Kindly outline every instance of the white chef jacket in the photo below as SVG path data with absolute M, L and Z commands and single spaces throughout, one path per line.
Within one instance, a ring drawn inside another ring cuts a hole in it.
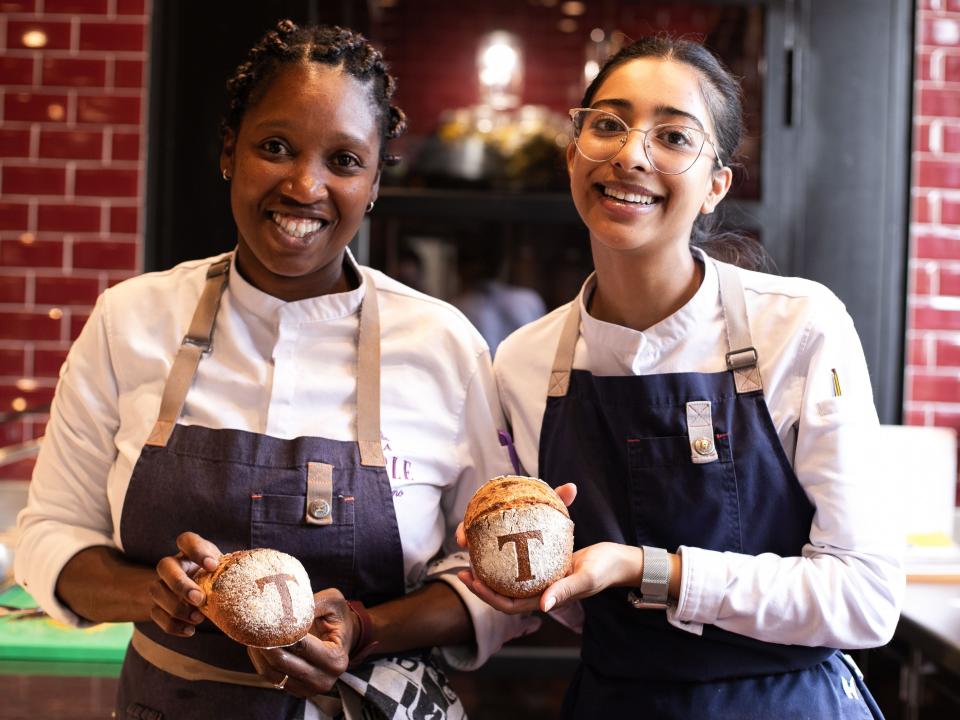
M 84 623 L 55 596 L 55 583 L 66 562 L 84 548 L 99 545 L 122 547 L 119 522 L 132 470 L 158 414 L 162 391 L 179 345 L 197 304 L 212 258 L 184 263 L 168 271 L 146 274 L 108 289 L 100 298 L 62 368 L 45 437 L 35 468 L 27 505 L 18 518 L 20 537 L 15 559 L 16 578 L 54 618 L 72 624 Z M 470 564 L 452 537 L 466 505 L 479 484 L 511 468 L 495 431 L 503 424 L 493 385 L 489 354 L 481 337 L 459 312 L 447 304 L 410 289 L 379 272 L 366 269 L 377 286 L 381 323 L 381 438 L 402 542 L 407 589 L 417 588 L 429 577 L 447 582 L 459 595 L 472 617 L 477 645 L 444 650 L 451 664 L 466 669 L 480 665 L 508 639 L 523 633 L 536 620 L 506 616 L 490 608 L 462 585 L 454 573 Z M 312 435 L 343 441 L 356 441 L 356 350 L 359 310 L 367 280 L 355 290 L 287 303 L 260 291 L 242 277 L 234 260 L 215 324 L 212 352 L 202 358 L 179 423 L 249 431 L 286 439 Z
M 681 546 L 682 573 L 679 603 L 667 611 L 671 624 L 698 633 L 705 623 L 768 642 L 859 649 L 887 643 L 896 628 L 905 580 L 900 561 L 903 536 L 896 521 L 892 480 L 883 474 L 883 449 L 874 443 L 878 422 L 863 351 L 849 314 L 834 293 L 812 281 L 738 270 L 744 289 L 749 325 L 758 355 L 764 395 L 775 428 L 800 483 L 815 509 L 809 540 L 798 557 L 756 556 Z M 719 298 L 717 268 L 707 260 L 704 280 L 693 298 L 678 311 L 643 332 L 598 320 L 587 312 L 585 303 L 596 284 L 592 277 L 574 302 L 581 303 L 581 327 L 573 366 L 599 376 L 627 376 L 660 373 L 724 371 L 728 347 Z M 550 371 L 569 304 L 510 335 L 499 347 L 494 365 L 503 409 L 513 430 L 518 455 L 527 472 L 537 476 L 539 440 Z M 831 370 L 836 369 L 842 393 L 836 397 Z

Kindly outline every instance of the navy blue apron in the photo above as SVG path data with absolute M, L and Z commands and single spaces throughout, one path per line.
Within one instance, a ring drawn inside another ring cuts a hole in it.
M 373 606 L 404 594 L 403 554 L 391 490 L 380 445 L 379 388 L 379 329 L 376 287 L 368 277 L 361 309 L 358 347 L 357 442 L 308 437 L 287 440 L 245 431 L 175 424 L 202 355 L 211 349 L 214 322 L 229 273 L 229 259 L 211 265 L 201 299 L 167 380 L 158 421 L 135 466 L 124 502 L 120 530 L 123 549 L 132 562 L 153 566 L 163 557 L 179 552 L 174 540 L 181 532 L 193 531 L 215 543 L 224 552 L 264 546 L 294 555 L 305 565 L 314 591 L 335 586 L 346 596 Z M 209 622 L 201 624 L 192 638 L 169 636 L 152 622 L 137 623 L 132 649 L 128 649 L 121 676 L 115 717 L 124 719 L 237 718 L 279 719 L 302 716 L 304 701 L 274 688 L 256 674 L 244 647 L 228 638 Z M 188 671 L 196 666 L 204 670 L 190 677 Z
M 715 373 L 673 373 L 622 377 L 600 376 L 571 368 L 580 325 L 580 298 L 572 303 L 553 366 L 540 440 L 539 463 L 541 476 L 553 486 L 577 482 L 578 496 L 570 510 L 575 526 L 575 549 L 603 542 L 662 547 L 674 553 L 680 545 L 755 555 L 768 552 L 784 556 L 797 556 L 808 539 L 814 511 L 787 459 L 765 403 L 741 285 L 734 267 L 715 262 L 720 281 L 720 298 L 729 346 L 727 371 Z M 565 701 L 564 717 L 571 718 L 777 718 L 865 718 L 882 717 L 858 674 L 835 649 L 784 645 L 756 640 L 707 625 L 700 636 L 669 625 L 664 611 L 635 609 L 628 600 L 628 588 L 611 588 L 583 601 L 585 615 L 580 666 Z

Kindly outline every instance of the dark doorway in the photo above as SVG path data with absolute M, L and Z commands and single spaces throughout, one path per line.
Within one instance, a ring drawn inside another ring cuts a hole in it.
M 726 8 L 762 29 L 762 51 L 754 60 L 762 100 L 755 108 L 754 165 L 743 192 L 726 203 L 730 223 L 761 238 L 782 274 L 807 277 L 824 283 L 841 297 L 857 324 L 871 372 L 879 415 L 887 423 L 900 422 L 906 275 L 913 5 L 909 0 L 704 0 L 689 2 L 627 1 L 586 5 L 635 16 L 655 30 L 658 7 L 679 18 Z M 219 126 L 225 80 L 251 44 L 280 18 L 346 24 L 370 36 L 402 70 L 399 95 L 415 90 L 433 101 L 444 86 L 437 78 L 457 70 L 450 63 L 450 34 L 429 10 L 435 0 L 229 2 L 210 0 L 202 3 L 170 2 L 154 4 L 146 269 L 153 270 L 227 250 L 236 242 L 225 185 L 218 175 Z M 359 245 L 361 259 L 388 270 L 407 236 L 454 237 L 454 225 L 500 224 L 498 243 L 524 250 L 515 260 L 521 280 L 542 275 L 562 278 L 557 289 L 540 288 L 552 304 L 565 301 L 590 266 L 585 237 L 564 190 L 549 186 L 536 197 L 459 188 L 454 197 L 403 179 L 383 192 Z M 549 4 L 538 1 L 502 3 L 459 3 L 455 11 L 479 29 L 495 7 L 504 6 L 503 19 L 531 32 L 542 27 L 526 18 Z M 745 28 L 720 25 L 724 38 L 743 36 Z M 552 254 L 537 254 L 540 245 L 551 248 Z
M 298 23 L 326 23 L 347 25 L 362 32 L 367 28 L 366 3 L 349 1 L 327 2 L 320 0 L 205 0 L 201 2 L 172 1 L 154 3 L 151 44 L 151 85 L 148 170 L 148 214 L 145 260 L 145 270 L 166 269 L 184 260 L 210 256 L 231 249 L 237 240 L 230 209 L 227 188 L 219 174 L 220 122 L 225 106 L 225 83 L 251 46 L 280 19 L 289 18 Z

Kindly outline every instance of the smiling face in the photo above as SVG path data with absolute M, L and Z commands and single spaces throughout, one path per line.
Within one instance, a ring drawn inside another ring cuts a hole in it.
M 368 86 L 337 67 L 316 63 L 299 63 L 282 66 L 270 79 L 260 98 L 246 110 L 237 132 L 226 132 L 220 165 L 231 178 L 231 205 L 239 234 L 238 263 L 246 278 L 263 291 L 290 301 L 339 289 L 343 251 L 356 232 L 370 202 L 377 198 L 380 172 L 380 127 Z
M 572 142 L 568 148 L 567 157 L 573 200 L 581 217 L 589 229 L 595 248 L 631 252 L 684 247 L 689 243 L 692 226 L 698 214 L 712 212 L 729 188 L 731 177 L 729 168 L 717 169 L 713 147 L 707 142 L 698 160 L 682 175 L 663 175 L 653 169 L 644 152 L 644 135 L 639 132 L 631 132 L 626 143 L 616 156 L 604 162 L 592 162 L 579 153 Z M 698 70 L 686 64 L 665 59 L 646 57 L 628 61 L 613 70 L 593 95 L 591 107 L 614 113 L 631 127 L 646 130 L 660 123 L 678 124 L 701 129 L 714 139 L 715 131 L 701 87 L 702 77 Z

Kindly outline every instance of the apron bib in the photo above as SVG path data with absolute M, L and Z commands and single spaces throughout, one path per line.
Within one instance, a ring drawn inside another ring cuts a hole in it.
M 251 432 L 176 424 L 202 355 L 210 350 L 220 298 L 227 285 L 230 259 L 213 264 L 188 332 L 178 352 L 164 390 L 158 420 L 133 470 L 121 517 L 120 534 L 125 554 L 134 562 L 152 566 L 165 556 L 176 554 L 175 538 L 184 531 L 194 531 L 215 543 L 224 552 L 265 546 L 296 556 L 308 571 L 314 591 L 334 586 L 346 596 L 372 606 L 405 594 L 403 554 L 391 489 L 380 444 L 380 337 L 376 287 L 369 277 L 360 312 L 357 393 L 357 442 L 306 436 L 288 440 Z M 124 661 L 117 704 L 117 718 L 303 718 L 305 701 L 278 690 L 256 674 L 245 650 L 206 620 L 191 638 L 172 637 L 150 622 L 136 624 L 134 639 Z M 352 704 L 359 706 L 363 695 L 349 690 Z M 362 678 L 366 664 L 352 672 Z M 341 711 L 336 700 L 330 713 Z
M 726 371 L 717 373 L 676 373 L 604 378 L 572 367 L 580 320 L 579 299 L 571 305 L 554 361 L 540 439 L 540 466 L 543 479 L 554 487 L 576 481 L 579 495 L 569 511 L 575 524 L 575 549 L 605 541 L 662 547 L 674 553 L 680 545 L 755 555 L 768 551 L 783 556 L 799 555 L 808 538 L 814 511 L 789 463 L 765 404 L 739 276 L 733 267 L 715 262 L 720 282 L 720 298 L 729 348 Z M 565 700 L 566 718 L 618 717 L 702 718 L 871 718 L 868 704 L 876 707 L 860 680 L 834 649 L 784 645 L 756 640 L 707 625 L 700 636 L 670 626 L 664 612 L 636 609 L 627 601 L 628 588 L 611 588 L 582 601 L 585 613 L 581 665 Z

